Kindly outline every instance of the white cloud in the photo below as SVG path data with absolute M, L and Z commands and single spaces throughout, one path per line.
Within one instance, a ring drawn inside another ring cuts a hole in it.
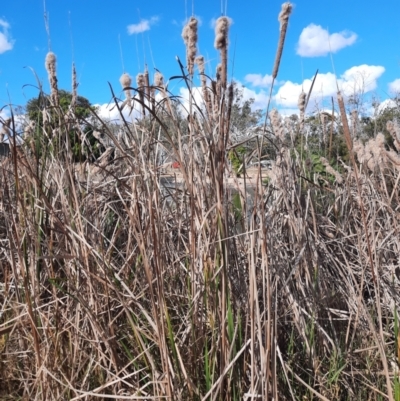
M 159 21 L 159 17 L 158 16 L 154 16 L 149 19 L 141 19 L 141 21 L 137 24 L 131 24 L 127 26 L 127 30 L 129 35 L 141 33 L 150 30 L 151 25 L 153 25 Z
M 330 34 L 327 30 L 323 29 L 320 25 L 311 24 L 304 28 L 300 36 L 297 48 L 297 54 L 304 57 L 312 57 L 325 56 L 331 51 L 335 53 L 343 48 L 351 45 L 355 43 L 357 36 L 355 33 L 348 31 L 344 31 L 337 33 Z
M 390 109 L 398 107 L 395 101 L 391 99 L 387 99 L 383 101 L 382 101 L 377 108 L 377 113 L 380 114 L 386 110 L 386 109 Z M 370 114 L 374 114 L 375 110 L 372 111 L 374 112 Z
M 97 108 L 97 113 L 101 119 L 112 122 L 118 124 L 122 124 L 122 118 L 120 113 L 114 102 L 105 104 L 94 104 L 93 106 Z M 124 119 L 128 122 L 132 122 L 137 119 L 141 119 L 143 111 L 142 104 L 139 98 L 138 93 L 132 98 L 131 103 L 132 108 L 127 104 L 123 107 L 122 112 Z M 156 103 L 160 102 L 163 98 L 159 92 L 157 92 L 155 97 Z M 145 101 L 147 107 L 145 111 L 146 115 L 148 115 L 148 110 L 151 106 L 149 102 Z M 119 100 L 118 105 L 121 108 L 124 102 Z
M 181 105 L 180 110 L 184 115 L 188 115 L 189 111 L 189 92 L 188 88 L 182 86 L 179 90 L 179 94 L 181 98 Z M 197 108 L 203 108 L 204 102 L 202 92 L 202 88 L 200 87 L 193 87 L 192 90 L 192 104 L 194 108 L 195 111 L 196 109 Z
M 108 104 L 96 104 L 93 106 L 97 107 L 98 114 L 101 119 L 119 124 L 122 122 L 122 119 L 119 111 L 115 104 L 110 103 Z M 133 121 L 141 116 L 141 109 L 139 103 L 134 102 L 132 112 L 129 107 L 125 106 L 122 112 L 125 120 L 129 122 Z M 120 108 L 122 105 L 122 101 L 119 104 Z
M 10 27 L 9 23 L 2 19 L 0 19 L 0 54 L 12 49 L 14 44 L 14 42 L 8 32 Z
M 345 96 L 373 91 L 377 86 L 377 80 L 385 71 L 384 67 L 380 66 L 359 65 L 351 68 L 345 71 L 337 81 L 339 88 Z M 312 79 L 307 79 L 300 83 L 296 83 L 289 81 L 285 82 L 278 90 L 274 98 L 277 104 L 284 107 L 292 108 L 297 106 L 299 96 L 303 88 L 304 92 L 308 93 L 311 87 Z M 322 98 L 329 96 L 335 96 L 337 91 L 335 75 L 330 72 L 325 74 L 318 74 L 312 91 L 311 99 Z
M 5 119 L 9 118 L 10 114 L 7 109 L 0 109 L 0 123 L 3 120 L 7 120 Z
M 400 79 L 397 79 L 392 82 L 389 83 L 389 91 L 394 94 L 399 94 L 400 92 Z
M 377 79 L 385 72 L 385 68 L 381 66 L 371 66 L 365 64 L 353 67 L 347 70 L 342 76 L 341 82 L 343 86 L 339 86 L 344 92 L 347 96 L 355 93 L 364 93 L 372 91 L 377 88 Z
M 254 101 L 252 105 L 251 106 L 252 111 L 259 110 L 259 109 L 264 110 L 266 109 L 268 102 L 269 95 L 264 91 L 262 90 L 259 92 L 255 92 L 255 91 L 245 87 L 243 89 L 243 101 L 249 100 L 250 98 L 254 99 Z
M 305 93 L 308 93 L 312 84 L 312 79 L 306 79 L 301 83 L 296 83 L 289 81 L 285 82 L 278 90 L 274 98 L 276 103 L 281 106 L 292 108 L 297 107 L 299 96 L 303 89 Z M 317 77 L 313 87 L 312 98 L 328 96 L 331 96 L 337 92 L 335 77 L 331 72 L 326 74 L 319 74 Z
M 257 92 L 253 90 L 246 87 L 242 87 L 240 82 L 237 81 L 238 86 L 242 92 L 242 102 L 250 99 L 254 99 L 252 106 L 251 104 L 252 111 L 258 110 L 260 109 L 264 110 L 266 108 L 268 101 L 268 94 L 264 91 Z M 184 115 L 188 115 L 189 105 L 189 90 L 185 87 L 180 87 L 179 92 L 181 99 L 181 106 L 180 110 Z M 193 101 L 192 103 L 195 108 L 198 107 L 202 108 L 204 104 L 203 96 L 201 87 L 194 87 L 192 90 Z
M 245 77 L 245 81 L 252 84 L 252 86 L 259 87 L 268 87 L 271 85 L 272 81 L 272 76 L 271 76 L 267 74 L 263 76 L 260 74 L 247 74 Z

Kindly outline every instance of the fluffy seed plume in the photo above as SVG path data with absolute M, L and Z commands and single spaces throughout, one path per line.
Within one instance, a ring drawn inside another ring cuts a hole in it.
M 144 75 L 142 73 L 138 73 L 136 77 L 136 81 L 138 88 L 142 88 L 145 84 Z
M 329 163 L 327 159 L 323 157 L 320 158 L 321 163 L 325 166 L 326 172 L 334 176 L 337 183 L 341 184 L 343 181 L 343 179 L 340 173 L 333 168 Z
M 216 49 L 220 51 L 221 65 L 221 76 L 220 74 L 221 84 L 222 88 L 226 88 L 227 76 L 227 63 L 228 37 L 229 27 L 230 23 L 227 17 L 223 16 L 223 17 L 218 18 L 215 28 L 215 40 L 214 45 Z
M 167 97 L 166 96 L 165 90 L 164 87 L 164 79 L 163 75 L 159 72 L 157 71 L 154 76 L 154 87 L 157 88 L 160 92 L 163 98 Z M 155 92 L 155 89 L 154 90 Z
M 122 108 L 127 104 L 131 109 L 132 111 L 132 105 L 131 101 L 132 97 L 131 90 L 129 89 L 132 84 L 132 79 L 129 74 L 125 73 L 124 72 L 119 79 L 119 81 L 125 93 L 125 100 L 123 104 L 122 103 Z
M 214 99 L 214 112 L 215 116 L 218 115 L 223 85 L 222 87 L 222 81 L 221 77 L 223 68 L 221 64 L 218 64 L 216 70 L 216 80 L 215 89 L 214 94 L 215 92 Z
M 58 105 L 58 92 L 56 70 L 56 57 L 54 53 L 52 52 L 48 52 L 45 61 L 45 66 L 48 73 L 48 77 L 51 89 L 51 98 L 54 105 Z
M 339 91 L 337 94 L 338 103 L 343 127 L 344 135 L 347 147 L 350 152 L 352 151 L 353 144 L 351 136 L 344 104 L 343 96 Z
M 385 148 L 385 138 L 382 133 L 378 133 L 377 138 L 372 138 L 364 145 L 360 141 L 356 140 L 354 142 L 354 152 L 356 153 L 358 161 L 364 164 L 373 172 L 379 169 L 383 169 L 387 167 L 391 164 L 397 169 L 400 170 L 400 157 L 396 151 L 392 149 L 388 151 Z
M 392 122 L 393 121 L 388 121 L 386 127 L 389 132 L 392 136 L 394 141 L 394 144 L 397 150 L 400 151 L 400 126 L 396 121 Z
M 282 6 L 281 12 L 280 13 L 278 19 L 280 23 L 280 34 L 276 56 L 273 70 L 272 75 L 273 79 L 276 79 L 278 72 L 281 59 L 285 40 L 287 29 L 289 19 L 292 9 L 292 4 L 289 2 L 285 2 Z
M 299 96 L 298 103 L 299 110 L 300 112 L 300 130 L 302 130 L 304 125 L 305 108 L 306 104 L 306 95 L 304 91 L 302 91 Z
M 156 72 L 154 76 L 154 85 L 157 87 L 163 87 L 164 85 L 164 80 L 163 76 L 160 72 Z
M 124 91 L 125 95 L 125 100 L 122 105 L 123 109 L 127 104 L 131 111 L 132 111 L 133 106 L 131 101 L 132 99 L 131 90 L 128 88 L 130 88 L 132 83 L 132 79 L 129 74 L 125 73 L 123 73 L 120 78 L 120 83 Z
M 120 78 L 120 82 L 122 86 L 124 89 L 131 86 L 132 80 L 129 74 L 125 73 L 123 74 L 122 74 Z
M 275 109 L 273 109 L 270 113 L 270 119 L 274 134 L 278 138 L 282 141 L 284 140 L 284 130 L 283 126 L 279 112 Z
M 185 43 L 186 47 L 187 66 L 189 74 L 193 75 L 194 66 L 197 49 L 197 42 L 198 38 L 197 33 L 197 28 L 198 22 L 195 17 L 191 17 L 188 22 L 185 26 L 182 32 L 182 37 Z

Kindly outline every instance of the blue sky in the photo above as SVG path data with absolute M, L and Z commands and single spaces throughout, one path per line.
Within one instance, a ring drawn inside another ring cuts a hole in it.
M 219 61 L 217 50 L 213 48 L 214 36 L 213 22 L 226 10 L 232 21 L 230 29 L 229 76 L 246 86 L 245 97 L 254 97 L 258 108 L 265 108 L 271 83 L 270 75 L 272 71 L 279 33 L 278 15 L 283 1 L 247 0 L 193 0 L 116 0 L 112 2 L 101 0 L 45 0 L 52 49 L 57 57 L 57 72 L 60 88 L 71 90 L 71 63 L 75 61 L 79 85 L 79 94 L 86 97 L 94 104 L 106 104 L 112 99 L 108 81 L 119 95 L 121 91 L 119 77 L 125 71 L 135 79 L 137 73 L 142 72 L 146 62 L 151 75 L 157 69 L 163 73 L 166 81 L 170 76 L 181 74 L 175 56 L 185 62 L 185 49 L 181 34 L 185 19 L 193 14 L 200 20 L 198 50 L 207 60 L 206 72 L 212 76 Z M 374 97 L 382 101 L 400 92 L 400 24 L 398 20 L 400 12 L 399 0 L 376 1 L 346 0 L 325 1 L 300 0 L 294 3 L 277 83 L 274 87 L 272 104 L 286 114 L 295 112 L 299 93 L 303 87 L 307 91 L 313 76 L 318 68 L 320 74 L 314 87 L 314 94 L 309 111 L 328 106 L 336 91 L 335 72 L 342 90 L 347 94 L 363 91 L 366 99 Z M 9 103 L 23 105 L 38 93 L 34 70 L 47 93 L 49 89 L 44 62 L 49 46 L 45 26 L 43 0 L 13 0 L 3 3 L 0 12 L 0 108 Z M 170 85 L 171 91 L 184 94 L 182 81 L 174 80 Z M 329 43 L 333 53 L 334 71 L 329 53 Z

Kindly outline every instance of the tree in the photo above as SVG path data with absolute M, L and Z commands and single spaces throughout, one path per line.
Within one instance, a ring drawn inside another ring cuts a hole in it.
M 264 112 L 260 109 L 253 111 L 251 106 L 256 102 L 254 98 L 243 100 L 244 94 L 244 87 L 240 88 L 234 83 L 234 98 L 231 110 L 230 128 L 231 132 L 231 137 L 233 140 L 238 142 L 245 139 L 249 135 L 249 130 L 257 126 L 260 122 Z
M 391 135 L 387 129 L 387 124 L 389 121 L 400 120 L 400 107 L 387 107 L 382 110 L 374 117 L 361 117 L 362 130 L 366 139 L 373 138 L 380 132 L 384 134 L 387 143 L 389 147 L 393 147 L 393 139 Z
M 88 99 L 81 96 L 77 96 L 76 101 L 72 106 L 72 94 L 64 90 L 59 90 L 59 107 L 54 107 L 49 96 L 41 92 L 37 98 L 30 99 L 27 104 L 26 109 L 30 120 L 36 123 L 36 127 L 33 138 L 35 142 L 37 155 L 42 154 L 38 146 L 38 139 L 43 140 L 43 132 L 47 133 L 47 140 L 53 141 L 53 145 L 58 140 L 54 137 L 54 133 L 64 129 L 68 120 L 71 124 L 68 125 L 68 133 L 74 161 L 85 161 L 90 154 L 90 159 L 96 159 L 101 153 L 101 145 L 93 135 L 93 126 L 87 122 L 91 112 L 92 106 Z M 85 136 L 85 143 L 82 148 L 82 136 Z M 62 144 L 58 143 L 61 149 Z M 43 117 L 46 112 L 46 118 Z

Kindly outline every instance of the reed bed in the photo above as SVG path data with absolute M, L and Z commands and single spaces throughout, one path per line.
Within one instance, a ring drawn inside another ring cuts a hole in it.
M 44 120 L 32 140 L 22 147 L 12 146 L 10 158 L 2 161 L 0 175 L 0 398 L 6 400 L 174 400 L 248 400 L 253 399 L 400 400 L 398 307 L 400 301 L 399 228 L 399 169 L 394 154 L 384 149 L 358 158 L 355 152 L 359 147 L 346 126 L 346 115 L 335 129 L 335 136 L 345 136 L 348 145 L 349 163 L 326 155 L 324 172 L 316 172 L 309 163 L 312 147 L 295 148 L 293 139 L 304 136 L 304 117 L 297 128 L 287 128 L 275 110 L 262 134 L 272 145 L 276 155 L 268 180 L 262 180 L 259 168 L 259 184 L 250 189 L 227 181 L 232 173 L 228 155 L 235 146 L 230 137 L 231 84 L 226 82 L 227 37 L 220 38 L 221 74 L 217 83 L 201 75 L 205 104 L 195 104 L 193 92 L 187 118 L 183 122 L 176 111 L 185 105 L 169 93 L 160 74 L 151 87 L 143 74 L 137 75 L 138 88 L 131 88 L 131 78 L 125 73 L 120 80 L 127 99 L 114 104 L 122 113 L 118 138 L 94 110 L 91 122 L 107 147 L 105 155 L 93 163 L 73 163 L 67 134 L 72 128 L 79 133 L 79 122 L 65 116 L 59 107 L 53 55 L 49 63 L 52 103 L 45 112 L 53 114 L 52 126 Z M 183 78 L 191 92 L 194 62 L 204 72 L 204 58 L 195 59 L 197 33 L 186 29 L 189 74 Z M 180 180 L 163 172 L 159 162 L 161 152 L 179 163 Z M 125 121 L 121 108 L 130 106 L 139 101 L 142 117 L 133 123 Z M 217 35 L 226 35 L 228 19 L 221 20 Z M 289 6 L 286 2 L 282 30 L 286 33 Z M 196 22 L 191 18 L 188 26 L 195 30 Z M 15 132 L 13 117 L 7 127 Z M 391 128 L 395 136 L 398 126 L 393 122 Z M 161 100 L 156 100 L 155 92 L 161 91 Z M 278 51 L 280 59 L 283 44 L 281 40 Z

